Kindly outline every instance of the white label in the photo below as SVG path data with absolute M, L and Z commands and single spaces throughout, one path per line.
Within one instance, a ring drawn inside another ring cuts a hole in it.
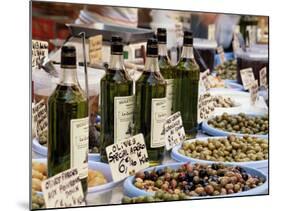
M 252 84 L 255 80 L 252 68 L 248 68 L 240 70 L 240 73 L 244 89 L 247 90 L 251 87 Z
M 70 130 L 71 136 L 70 134 L 71 146 L 71 167 L 73 168 L 77 168 L 79 172 L 80 179 L 86 178 L 88 175 L 88 154 L 89 134 L 89 119 L 90 118 L 86 117 L 84 118 L 76 119 L 72 119 L 71 122 Z
M 166 149 L 169 150 L 174 147 L 180 143 L 185 140 L 185 133 L 184 128 L 182 122 L 181 114 L 180 112 L 176 112 L 176 113 L 168 117 L 165 123 L 165 137 Z
M 205 93 L 200 95 L 198 101 L 198 123 L 200 123 L 205 120 L 206 120 L 213 114 L 214 110 L 214 101 L 213 101 L 211 96 L 209 92 L 207 92 Z
M 222 63 L 224 63 L 226 59 L 225 58 L 224 50 L 222 46 L 220 46 L 217 48 L 217 52 L 219 55 L 221 64 Z
M 42 60 L 47 57 L 48 57 L 48 42 L 44 41 L 36 40 L 32 40 L 32 70 L 35 70 L 33 69 L 38 68 L 39 64 L 42 63 Z
M 99 35 L 95 36 L 89 37 L 89 58 L 90 64 L 98 64 L 102 62 L 102 39 L 103 39 L 102 35 Z
M 44 105 L 44 100 L 41 100 L 33 106 L 32 111 L 33 118 L 35 122 L 36 131 L 36 135 L 39 139 L 43 134 L 43 133 L 47 133 L 48 128 L 47 111 L 45 103 Z
M 127 96 L 123 97 L 115 97 L 114 100 L 114 143 L 118 143 L 118 142 L 130 137 L 132 133 L 133 129 L 133 122 L 134 102 L 134 96 Z
M 156 148 L 161 147 L 165 145 L 165 138 L 164 125 L 166 120 L 167 114 L 167 107 L 166 98 L 154 98 L 152 99 L 151 108 L 151 148 Z
M 267 88 L 267 84 L 268 86 L 267 81 L 267 68 L 266 67 L 262 68 L 259 72 L 260 80 L 260 85 L 261 87 L 264 86 L 262 87 Z
M 208 40 L 215 40 L 215 24 L 209 24 L 208 27 Z
M 249 89 L 251 101 L 252 106 L 253 104 L 254 106 L 257 100 L 258 94 L 258 82 L 256 79 L 251 85 L 250 89 Z
M 148 167 L 149 167 L 149 163 L 147 151 L 144 139 L 143 134 L 137 134 L 137 135 L 121 141 L 110 146 L 106 147 L 106 151 L 109 165 L 111 170 L 113 181 L 119 181 L 129 176 L 134 174 L 139 171 Z
M 166 79 L 167 85 L 166 95 L 167 99 L 167 114 L 169 117 L 172 113 L 172 108 L 173 98 L 174 92 L 173 94 L 174 86 L 174 80 L 172 79 Z
M 73 168 L 60 173 L 46 180 L 42 181 L 41 185 L 46 208 L 55 208 L 68 207 L 85 206 L 85 201 L 82 187 L 81 182 L 79 178 L 79 174 L 77 169 Z
M 199 82 L 201 87 L 202 85 L 203 89 L 200 91 L 204 92 L 210 89 L 211 86 L 208 76 L 210 74 L 210 70 L 208 69 L 206 70 L 202 73 L 200 73 L 200 80 Z

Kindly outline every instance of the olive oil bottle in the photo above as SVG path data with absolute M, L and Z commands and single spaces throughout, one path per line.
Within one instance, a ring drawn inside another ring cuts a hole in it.
M 71 168 L 78 168 L 79 173 L 85 197 L 87 193 L 88 161 L 88 145 L 89 129 L 88 106 L 87 98 L 80 86 L 77 79 L 76 50 L 74 46 L 63 46 L 61 53 L 61 65 L 62 71 L 60 77 L 60 81 L 56 88 L 48 100 L 48 177 L 51 177 L 61 172 Z
M 175 75 L 173 71 L 173 69 L 171 65 L 170 60 L 167 53 L 167 36 L 166 29 L 164 28 L 158 28 L 157 30 L 158 50 L 158 59 L 160 71 L 165 80 L 167 84 L 166 96 L 167 98 L 167 115 L 170 116 L 173 112 L 173 107 L 172 109 L 173 104 L 174 80 Z
M 148 154 L 150 166 L 160 165 L 164 156 L 164 147 L 165 143 L 164 136 L 164 123 L 166 119 L 167 115 L 166 110 L 166 88 L 167 86 L 165 81 L 159 70 L 158 57 L 158 48 L 156 39 L 149 39 L 147 43 L 147 47 L 146 60 L 145 64 L 144 71 L 141 76 L 136 83 L 136 102 L 135 107 L 136 111 L 135 120 L 135 130 L 137 134 L 142 133 L 144 137 Z
M 196 137 L 197 132 L 197 113 L 198 93 L 199 79 L 200 71 L 199 67 L 194 58 L 193 49 L 193 41 L 192 32 L 186 31 L 184 33 L 184 39 L 181 57 L 176 67 L 176 77 L 177 75 L 176 92 L 177 93 L 175 105 L 177 110 L 181 112 L 183 124 L 185 131 L 187 139 Z
M 115 36 L 112 39 L 111 50 L 111 54 L 109 66 L 106 71 L 106 75 L 101 79 L 101 136 L 100 134 L 101 160 L 103 162 L 108 162 L 106 154 L 106 147 L 113 144 L 130 137 L 133 133 L 134 125 L 133 123 L 134 107 L 133 82 L 126 70 L 124 66 L 123 55 L 123 46 L 121 37 Z

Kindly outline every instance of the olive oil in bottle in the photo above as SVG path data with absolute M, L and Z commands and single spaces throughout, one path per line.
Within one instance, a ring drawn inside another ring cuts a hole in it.
M 77 167 L 82 185 L 84 194 L 85 197 L 87 193 L 88 161 L 88 145 L 89 129 L 88 106 L 87 98 L 80 86 L 77 79 L 76 50 L 74 46 L 63 46 L 61 53 L 61 65 L 62 71 L 60 77 L 60 81 L 56 88 L 48 100 L 48 177 L 51 177 L 68 169 Z
M 197 131 L 197 112 L 198 94 L 199 78 L 200 70 L 194 58 L 193 49 L 193 41 L 192 32 L 186 31 L 184 33 L 184 39 L 181 57 L 176 67 L 177 80 L 176 89 L 177 94 L 176 103 L 177 109 L 181 112 L 183 124 L 185 131 L 187 139 L 196 137 Z
M 164 156 L 164 147 L 165 143 L 164 124 L 167 116 L 166 109 L 166 88 L 167 86 L 165 81 L 159 70 L 158 57 L 158 48 L 156 39 L 149 39 L 147 43 L 147 47 L 146 60 L 143 74 L 136 83 L 136 102 L 135 107 L 136 111 L 135 120 L 135 129 L 137 134 L 142 133 L 144 137 L 148 154 L 150 166 L 160 165 Z
M 121 37 L 115 36 L 112 39 L 111 50 L 111 54 L 109 66 L 106 71 L 106 75 L 101 80 L 101 137 L 100 141 L 101 153 L 101 162 L 108 162 L 106 154 L 106 147 L 113 144 L 130 137 L 133 133 L 134 125 L 133 123 L 134 107 L 133 82 L 126 70 L 124 66 L 123 55 L 123 46 Z
M 167 53 L 167 36 L 166 29 L 164 28 L 158 28 L 157 30 L 158 50 L 158 59 L 160 71 L 165 80 L 167 84 L 166 96 L 167 98 L 167 116 L 170 116 L 173 112 L 173 107 L 172 109 L 173 103 L 174 79 L 175 75 L 173 71 L 173 69 L 171 65 L 170 60 Z

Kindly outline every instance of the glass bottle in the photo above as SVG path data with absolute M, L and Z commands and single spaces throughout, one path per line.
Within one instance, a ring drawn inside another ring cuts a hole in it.
M 135 124 L 136 134 L 142 133 L 144 137 L 148 154 L 150 166 L 160 165 L 164 157 L 164 147 L 165 143 L 164 124 L 167 116 L 166 109 L 166 88 L 167 86 L 165 80 L 161 74 L 159 69 L 158 58 L 158 48 L 156 39 L 149 39 L 147 43 L 147 47 L 146 60 L 145 64 L 144 71 L 141 76 L 136 83 L 136 102 L 135 107 L 136 111 L 135 120 Z
M 106 71 L 106 75 L 101 79 L 101 136 L 100 134 L 101 160 L 103 162 L 107 162 L 106 147 L 113 144 L 130 137 L 133 133 L 133 125 L 134 103 L 133 86 L 133 82 L 126 70 L 124 66 L 123 55 L 123 49 L 122 38 L 117 36 L 112 37 L 111 52 L 110 62 L 108 67 Z
M 48 101 L 48 177 L 51 177 L 68 169 L 73 168 L 78 168 L 79 173 L 85 197 L 87 193 L 88 161 L 89 124 L 88 109 L 88 103 L 87 98 L 80 86 L 77 79 L 76 50 L 74 46 L 63 46 L 61 53 L 61 65 L 62 71 L 60 77 L 60 81 L 56 88 L 49 98 Z
M 167 98 L 167 115 L 170 116 L 173 112 L 173 107 L 172 109 L 173 104 L 173 100 L 174 82 L 174 77 L 175 77 L 172 66 L 171 65 L 170 60 L 168 56 L 167 49 L 167 36 L 166 29 L 164 28 L 158 28 L 157 30 L 158 50 L 158 59 L 160 71 L 165 80 L 167 84 L 166 96 Z
M 195 138 L 197 131 L 197 113 L 198 93 L 199 79 L 200 71 L 199 67 L 194 58 L 193 49 L 193 41 L 192 32 L 186 31 L 184 33 L 184 39 L 181 57 L 176 67 L 177 82 L 176 86 L 176 90 L 177 96 L 175 104 L 176 106 L 176 110 L 181 112 L 183 124 L 185 131 L 187 139 Z

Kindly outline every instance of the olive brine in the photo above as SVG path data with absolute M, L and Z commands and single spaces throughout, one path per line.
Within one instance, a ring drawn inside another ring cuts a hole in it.
M 79 176 L 83 188 L 84 196 L 86 196 L 87 190 L 88 164 L 88 146 L 89 130 L 88 107 L 88 103 L 86 95 L 82 90 L 77 80 L 76 59 L 76 49 L 72 46 L 63 46 L 61 54 L 61 66 L 62 70 L 60 82 L 48 100 L 48 177 L 51 177 L 68 169 L 73 168 L 77 168 L 79 172 Z
M 159 68 L 158 59 L 158 48 L 156 39 L 149 39 L 147 43 L 146 63 L 142 75 L 136 83 L 136 99 L 135 110 L 136 108 L 135 123 L 136 133 L 142 133 L 144 137 L 148 154 L 149 160 L 149 164 L 152 166 L 158 165 L 162 162 L 164 155 L 164 147 L 165 143 L 164 138 L 164 123 L 166 119 L 167 115 L 166 110 L 166 83 L 163 77 L 160 72 Z
M 172 66 L 171 65 L 170 60 L 167 53 L 167 36 L 166 29 L 164 28 L 158 28 L 157 30 L 158 50 L 158 60 L 160 71 L 162 75 L 167 83 L 166 98 L 167 96 L 167 116 L 170 116 L 173 112 L 173 103 L 174 81 L 174 77 L 175 77 Z
M 195 138 L 197 131 L 197 114 L 198 92 L 199 78 L 200 70 L 194 58 L 193 49 L 193 40 L 192 33 L 188 31 L 184 31 L 184 39 L 182 53 L 181 57 L 178 63 L 175 68 L 176 73 L 176 78 L 174 84 L 175 88 L 174 97 L 174 107 L 175 111 L 179 111 L 181 112 L 183 124 L 187 138 Z
M 134 125 L 133 123 L 134 105 L 133 86 L 133 82 L 131 79 L 124 66 L 123 55 L 123 48 L 122 39 L 115 35 L 112 39 L 111 50 L 111 54 L 109 66 L 106 71 L 106 75 L 101 79 L 101 136 L 100 143 L 101 161 L 107 162 L 106 147 L 113 144 L 130 137 L 133 133 L 133 129 Z

